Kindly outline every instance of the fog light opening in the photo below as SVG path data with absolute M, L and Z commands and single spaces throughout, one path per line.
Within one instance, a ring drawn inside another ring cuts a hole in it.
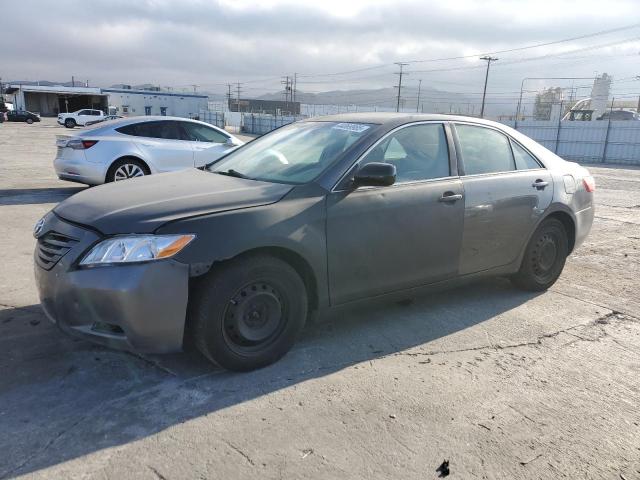
M 124 335 L 124 331 L 120 326 L 112 324 L 101 322 L 94 322 L 90 330 L 101 333 L 105 333 L 114 335 Z

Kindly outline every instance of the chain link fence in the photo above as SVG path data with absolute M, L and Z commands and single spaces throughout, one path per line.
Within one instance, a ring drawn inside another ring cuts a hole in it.
M 282 126 L 307 118 L 304 116 L 283 116 L 264 114 L 243 114 L 241 130 L 244 133 L 262 135 Z

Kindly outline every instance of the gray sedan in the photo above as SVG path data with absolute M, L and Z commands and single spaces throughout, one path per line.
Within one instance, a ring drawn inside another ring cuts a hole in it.
M 563 160 L 525 136 L 501 124 L 470 118 L 438 115 L 352 114 L 311 119 L 278 129 L 201 168 L 141 178 L 85 190 L 58 205 L 36 224 L 35 272 L 42 305 L 49 318 L 67 332 L 114 347 L 156 353 L 180 350 L 188 337 L 207 358 L 230 370 L 251 370 L 272 363 L 289 351 L 310 313 L 383 295 L 393 300 L 410 297 L 424 291 L 487 276 L 508 276 L 518 288 L 537 291 L 548 289 L 560 276 L 567 256 L 582 243 L 592 226 L 594 180 L 585 168 Z

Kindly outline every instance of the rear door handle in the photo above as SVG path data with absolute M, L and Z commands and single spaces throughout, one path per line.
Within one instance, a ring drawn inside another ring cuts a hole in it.
M 440 202 L 455 202 L 462 199 L 463 198 L 463 194 L 455 194 L 452 192 L 445 192 L 439 199 Z
M 532 187 L 537 189 L 539 190 L 543 190 L 549 183 L 540 179 L 537 179 L 532 185 Z

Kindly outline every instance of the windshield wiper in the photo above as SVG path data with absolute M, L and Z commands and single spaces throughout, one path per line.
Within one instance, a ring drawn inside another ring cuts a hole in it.
M 250 177 L 244 174 L 233 169 L 229 169 L 225 171 L 218 171 L 212 172 L 218 174 L 235 177 L 245 179 L 251 179 Z

